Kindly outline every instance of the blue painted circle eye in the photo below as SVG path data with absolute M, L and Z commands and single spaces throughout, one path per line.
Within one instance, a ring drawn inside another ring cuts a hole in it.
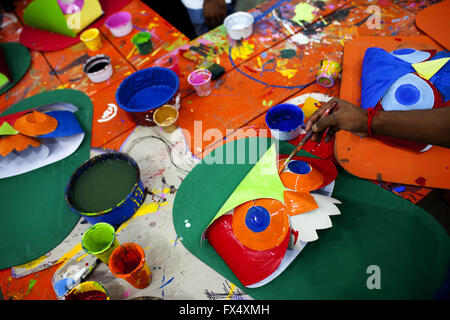
M 291 161 L 288 165 L 288 169 L 292 172 L 298 174 L 308 174 L 312 169 L 310 165 L 306 162 L 298 160 L 294 161 Z
M 269 226 L 270 222 L 270 215 L 268 211 L 268 210 L 263 207 L 259 206 L 252 206 L 247 212 L 246 218 L 245 219 L 245 223 L 246 225 L 251 231 L 256 232 L 261 232 L 263 231 Z
M 418 102 L 420 98 L 420 92 L 414 85 L 408 84 L 403 84 L 398 87 L 395 92 L 395 97 L 397 101 L 403 105 L 409 106 L 414 104 Z
M 416 51 L 413 49 L 407 48 L 403 48 L 405 49 L 398 49 L 392 52 L 393 54 L 398 55 L 403 55 L 410 54 Z

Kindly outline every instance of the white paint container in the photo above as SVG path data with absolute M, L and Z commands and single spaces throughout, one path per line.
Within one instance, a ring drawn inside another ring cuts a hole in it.
M 98 83 L 106 81 L 111 77 L 113 73 L 113 69 L 111 63 L 110 57 L 106 55 L 96 55 L 87 60 L 83 67 L 83 71 L 89 78 L 93 83 Z
M 254 17 L 250 14 L 246 12 L 239 11 L 230 15 L 226 17 L 224 21 L 224 25 L 230 38 L 234 40 L 239 40 L 247 38 L 251 35 L 253 31 L 253 27 Z

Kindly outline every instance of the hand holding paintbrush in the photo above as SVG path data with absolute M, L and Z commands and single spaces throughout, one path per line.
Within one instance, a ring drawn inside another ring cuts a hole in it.
M 335 109 L 337 105 L 337 100 L 332 100 L 324 106 L 318 110 L 313 115 L 308 122 L 306 128 L 307 133 L 297 146 L 291 153 L 287 159 L 284 162 L 279 169 L 279 173 L 281 173 L 289 162 L 297 152 L 299 152 L 307 141 L 312 137 L 314 133 L 312 129 L 313 124 L 312 120 L 314 116 L 315 120 L 316 121 L 324 118 L 331 114 Z M 329 127 L 325 130 L 325 135 L 329 134 L 328 133 Z M 322 112 L 317 112 L 320 110 Z

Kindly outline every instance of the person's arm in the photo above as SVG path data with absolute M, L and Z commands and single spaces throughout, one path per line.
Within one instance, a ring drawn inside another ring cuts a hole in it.
M 209 29 L 212 29 L 219 25 L 223 23 L 227 13 L 227 8 L 225 0 L 204 0 L 203 7 L 203 11 L 205 20 L 205 24 L 207 25 Z
M 374 116 L 372 124 L 372 133 L 379 135 L 395 138 L 442 146 L 450 148 L 450 107 L 443 107 L 434 109 L 403 111 L 381 111 Z M 306 125 L 307 132 L 311 129 L 314 133 L 312 137 L 312 141 L 320 141 L 323 133 L 328 126 L 330 136 L 334 135 L 338 130 L 344 130 L 349 131 L 359 136 L 367 136 L 367 111 L 344 100 L 334 98 L 322 106 L 312 115 Z M 333 101 L 337 101 L 337 106 L 334 112 L 330 115 L 320 119 L 320 117 Z M 330 137 L 324 137 L 328 140 Z

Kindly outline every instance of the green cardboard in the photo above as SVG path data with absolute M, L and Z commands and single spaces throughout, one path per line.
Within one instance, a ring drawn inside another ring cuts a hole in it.
M 4 57 L 9 70 L 12 81 L 7 85 L 0 90 L 0 95 L 4 93 L 9 90 L 17 84 L 27 72 L 31 64 L 31 56 L 29 51 L 26 47 L 19 43 L 15 42 L 8 42 L 4 43 L 0 43 L 0 46 L 3 52 Z
M 301 299 L 431 299 L 443 283 L 448 270 L 450 259 L 450 242 L 449 237 L 439 223 L 428 213 L 419 207 L 371 182 L 353 176 L 339 168 L 334 190 L 332 196 L 342 202 L 339 206 L 342 215 L 332 217 L 333 227 L 325 230 L 318 230 L 319 239 L 308 244 L 287 269 L 271 282 L 261 287 L 252 289 L 244 287 L 209 243 L 205 239 L 201 244 L 198 239 L 216 212 L 254 165 L 246 164 L 231 165 L 212 163 L 209 158 L 222 153 L 225 160 L 227 151 L 226 145 L 215 150 L 196 166 L 184 180 L 176 194 L 173 211 L 174 227 L 184 246 L 194 255 L 255 299 L 282 299 L 286 300 Z M 290 154 L 294 146 L 281 141 L 279 153 Z M 380 289 L 371 288 L 372 278 L 379 267 Z M 264 139 L 269 146 L 271 139 L 261 138 L 246 138 L 245 142 L 248 149 L 254 139 Z M 298 155 L 312 156 L 302 150 Z M 185 223 L 187 218 L 190 224 L 188 229 Z
M 0 269 L 23 264 L 38 258 L 50 251 L 60 243 L 73 229 L 80 217 L 71 211 L 65 202 L 65 189 L 70 177 L 80 164 L 89 159 L 90 150 L 93 105 L 89 97 L 80 91 L 68 89 L 47 92 L 25 99 L 14 105 L 0 115 L 2 116 L 58 102 L 67 102 L 76 106 L 80 109 L 75 113 L 85 133 L 84 140 L 75 152 L 62 160 L 41 168 L 16 176 L 0 180 Z
M 24 11 L 23 15 L 24 23 L 29 26 L 32 27 L 53 32 L 71 37 L 76 37 L 76 35 L 72 30 L 67 27 L 66 19 L 56 0 L 35 0 L 29 4 Z

